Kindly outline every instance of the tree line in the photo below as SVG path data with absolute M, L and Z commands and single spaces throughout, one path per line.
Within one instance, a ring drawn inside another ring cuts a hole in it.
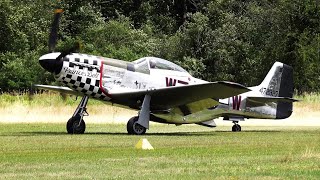
M 166 59 L 178 64 L 189 71 L 193 76 L 210 81 L 224 80 L 236 82 L 249 86 L 253 86 L 259 84 L 275 61 L 279 61 L 294 67 L 295 90 L 299 93 L 308 92 L 318 92 L 320 88 L 320 4 L 314 0 L 253 0 L 249 1 L 231 0 L 125 0 L 121 1 L 113 0 L 69 0 L 61 1 L 23 0 L 19 1 L 3 0 L 0 3 L 0 87 L 4 92 L 8 92 L 29 89 L 32 84 L 56 84 L 52 74 L 44 71 L 38 63 L 39 57 L 48 52 L 48 36 L 55 8 L 63 8 L 64 12 L 61 19 L 57 51 L 65 49 L 78 40 L 83 44 L 82 53 L 92 54 L 107 57 L 132 61 L 144 56 L 154 56 Z

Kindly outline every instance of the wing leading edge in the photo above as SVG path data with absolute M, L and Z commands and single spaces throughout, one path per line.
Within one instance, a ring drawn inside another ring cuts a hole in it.
M 61 93 L 74 95 L 78 96 L 82 96 L 82 94 L 71 89 L 67 87 L 58 86 L 42 85 L 32 85 L 36 88 L 45 90 L 49 90 L 59 92 Z

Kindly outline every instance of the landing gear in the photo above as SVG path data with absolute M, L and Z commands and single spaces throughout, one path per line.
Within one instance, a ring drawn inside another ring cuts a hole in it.
M 237 125 L 238 122 L 234 121 L 233 123 L 235 124 L 232 126 L 232 131 L 235 132 L 240 132 L 241 131 L 241 127 L 238 123 Z
M 84 121 L 85 120 L 81 120 L 80 117 L 71 117 L 68 121 L 66 126 L 68 134 L 83 134 L 85 131 L 86 125 Z
M 127 130 L 128 134 L 141 135 L 145 134 L 146 130 L 146 128 L 137 123 L 139 117 L 138 116 L 134 116 L 136 117 L 132 117 L 131 120 L 130 118 L 127 124 Z
M 145 134 L 147 128 L 148 129 L 149 129 L 150 113 L 150 104 L 151 96 L 147 94 L 148 95 L 145 95 L 142 105 L 141 110 L 139 113 L 139 116 L 136 116 L 130 119 L 127 124 L 127 128 L 128 134 L 132 134 L 139 135 Z
M 73 115 L 68 121 L 66 125 L 66 127 L 68 134 L 83 134 L 85 131 L 86 127 L 85 123 L 83 119 L 84 116 L 88 116 L 89 115 L 86 110 L 86 106 L 89 98 L 88 96 L 83 96 L 80 103 L 75 111 Z

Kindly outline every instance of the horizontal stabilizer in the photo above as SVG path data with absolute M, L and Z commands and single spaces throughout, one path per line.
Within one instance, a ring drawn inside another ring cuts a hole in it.
M 288 102 L 290 103 L 300 101 L 292 98 L 286 97 L 247 97 L 247 101 L 248 100 L 255 103 L 261 103 L 265 104 L 266 103 L 270 103 L 275 102 L 273 103 L 284 102 Z

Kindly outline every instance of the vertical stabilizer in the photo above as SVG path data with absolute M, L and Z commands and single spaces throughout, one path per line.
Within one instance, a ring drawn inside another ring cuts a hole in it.
M 259 90 L 264 96 L 281 97 L 288 97 L 292 98 L 293 96 L 293 69 L 292 67 L 285 64 L 279 62 L 275 62 L 274 64 L 263 81 L 259 86 Z
M 259 90 L 263 96 L 272 97 L 287 97 L 292 98 L 293 96 L 294 89 L 293 84 L 293 69 L 292 67 L 282 63 L 278 62 L 276 62 L 272 67 L 267 75 L 263 81 L 259 86 Z M 276 115 L 277 119 L 282 119 L 286 118 L 290 116 L 292 112 L 292 102 L 278 102 L 277 105 L 277 111 Z

